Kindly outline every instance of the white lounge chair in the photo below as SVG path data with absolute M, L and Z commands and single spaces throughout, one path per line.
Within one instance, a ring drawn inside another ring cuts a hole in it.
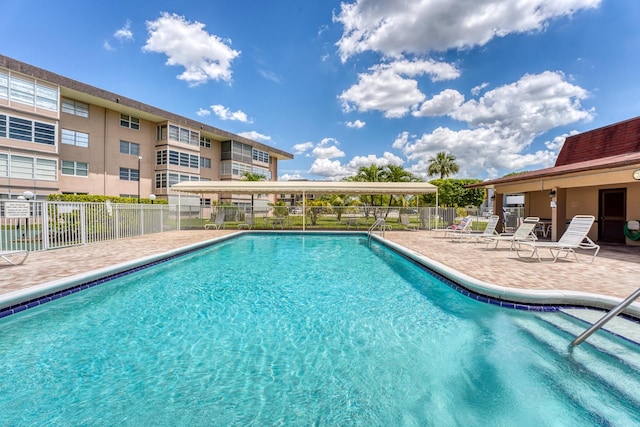
M 238 229 L 252 229 L 254 225 L 254 214 L 250 214 L 252 215 L 245 215 L 245 219 L 244 223 L 242 223 L 238 224 Z
M 0 259 L 1 259 L 10 265 L 14 266 L 23 264 L 29 255 L 29 251 L 23 250 L 15 250 L 13 251 L 4 251 L 0 252 Z M 21 257 L 19 256 L 23 256 L 19 260 L 15 260 L 15 258 Z
M 483 231 L 463 230 L 454 230 L 448 234 L 452 241 L 457 241 L 476 242 L 481 241 L 492 236 L 497 236 L 498 234 L 496 228 L 500 218 L 496 215 L 491 215 L 488 219 L 485 229 Z
M 446 228 L 435 228 L 430 230 L 431 234 L 441 232 L 443 232 L 445 237 L 451 232 L 455 230 L 470 230 L 472 223 L 472 219 L 470 216 L 466 216 L 457 224 L 452 224 Z
M 576 249 L 594 250 L 593 256 L 590 259 L 589 263 L 593 262 L 600 248 L 600 246 L 595 243 L 587 236 L 596 218 L 591 215 L 575 215 L 572 219 L 568 227 L 557 242 L 542 242 L 538 241 L 526 242 L 522 241 L 518 242 L 517 253 L 519 257 L 525 257 L 520 254 L 522 248 L 530 247 L 532 251 L 528 257 L 536 256 L 538 261 L 542 262 L 539 252 L 539 248 L 545 248 L 549 250 L 552 256 L 551 262 L 556 262 L 562 252 L 565 259 L 571 252 L 575 257 L 576 261 L 580 262 L 576 253 Z
M 219 230 L 224 228 L 224 223 L 225 215 L 224 210 L 219 210 L 216 215 L 214 223 L 209 223 L 204 225 L 205 230 L 206 229 L 212 229 Z
M 400 213 L 399 216 L 399 221 L 400 225 L 402 225 L 405 230 L 408 230 L 417 231 L 418 227 L 410 222 L 410 219 L 408 214 L 404 213 Z
M 483 239 L 486 244 L 485 249 L 488 249 L 491 244 L 494 244 L 493 249 L 497 248 L 500 242 L 504 241 L 510 243 L 510 251 L 514 248 L 516 243 L 522 241 L 534 241 L 538 239 L 535 233 L 535 229 L 539 219 L 538 217 L 526 217 L 514 233 L 504 233 L 494 236 L 489 236 Z

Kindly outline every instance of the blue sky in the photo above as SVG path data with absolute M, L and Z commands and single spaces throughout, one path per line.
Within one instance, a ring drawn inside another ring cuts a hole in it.
M 295 160 L 280 162 L 279 179 L 303 178 L 336 180 L 353 174 L 360 166 L 398 164 L 426 180 L 428 160 L 441 150 L 454 154 L 461 169 L 455 178 L 495 178 L 511 172 L 552 167 L 566 136 L 640 116 L 640 24 L 640 2 L 634 0 L 477 0 L 462 1 L 420 0 L 407 1 L 383 0 L 322 1 L 286 0 L 128 1 L 90 2 L 79 0 L 0 0 L 0 53 L 16 59 L 264 143 L 295 154 Z

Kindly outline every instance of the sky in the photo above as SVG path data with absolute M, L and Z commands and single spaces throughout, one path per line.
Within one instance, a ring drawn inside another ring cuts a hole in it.
M 640 1 L 634 0 L 257 0 L 124 1 L 92 2 L 81 0 L 0 0 L 0 54 L 207 124 L 289 152 L 295 159 L 279 162 L 278 179 L 338 180 L 354 174 L 361 166 L 397 164 L 426 181 L 429 160 L 442 150 L 454 155 L 461 170 L 452 178 L 489 179 L 552 166 L 567 136 L 640 116 Z

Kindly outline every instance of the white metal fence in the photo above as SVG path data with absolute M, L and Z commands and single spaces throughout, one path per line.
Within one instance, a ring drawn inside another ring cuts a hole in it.
M 176 207 L 166 205 L 60 202 L 12 200 L 2 200 L 0 204 L 0 250 L 22 250 L 37 251 L 131 237 L 178 229 L 179 223 Z
M 202 229 L 213 221 L 218 210 L 224 210 L 224 228 L 231 229 L 243 228 L 266 229 L 274 228 L 308 230 L 331 229 L 356 229 L 369 227 L 376 219 L 383 218 L 391 228 L 403 229 L 399 218 L 402 211 L 414 227 L 426 230 L 443 227 L 458 221 L 462 216 L 471 215 L 476 217 L 476 221 L 481 221 L 485 215 L 477 208 L 466 209 L 425 207 L 421 208 L 376 207 L 372 206 L 307 206 L 304 214 L 301 207 L 272 206 L 266 210 L 237 207 L 214 207 L 211 215 L 203 216 L 203 211 L 199 206 L 155 204 L 124 204 L 14 200 L 0 200 L 0 250 L 22 250 L 37 251 L 125 238 L 181 229 Z M 251 224 L 248 228 L 248 217 Z

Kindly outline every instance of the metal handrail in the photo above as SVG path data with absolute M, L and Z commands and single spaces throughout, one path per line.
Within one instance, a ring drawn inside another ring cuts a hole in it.
M 372 232 L 374 231 L 377 226 L 380 226 L 381 234 L 382 237 L 384 237 L 384 233 L 386 228 L 386 224 L 384 219 L 383 218 L 379 218 L 374 222 L 368 230 L 368 234 L 369 240 L 370 240 Z
M 580 344 L 585 340 L 592 334 L 602 327 L 606 323 L 621 312 L 627 307 L 636 299 L 640 296 L 640 288 L 639 288 L 624 300 L 605 315 L 589 328 L 586 330 L 579 336 L 571 342 L 571 346 L 576 346 Z

